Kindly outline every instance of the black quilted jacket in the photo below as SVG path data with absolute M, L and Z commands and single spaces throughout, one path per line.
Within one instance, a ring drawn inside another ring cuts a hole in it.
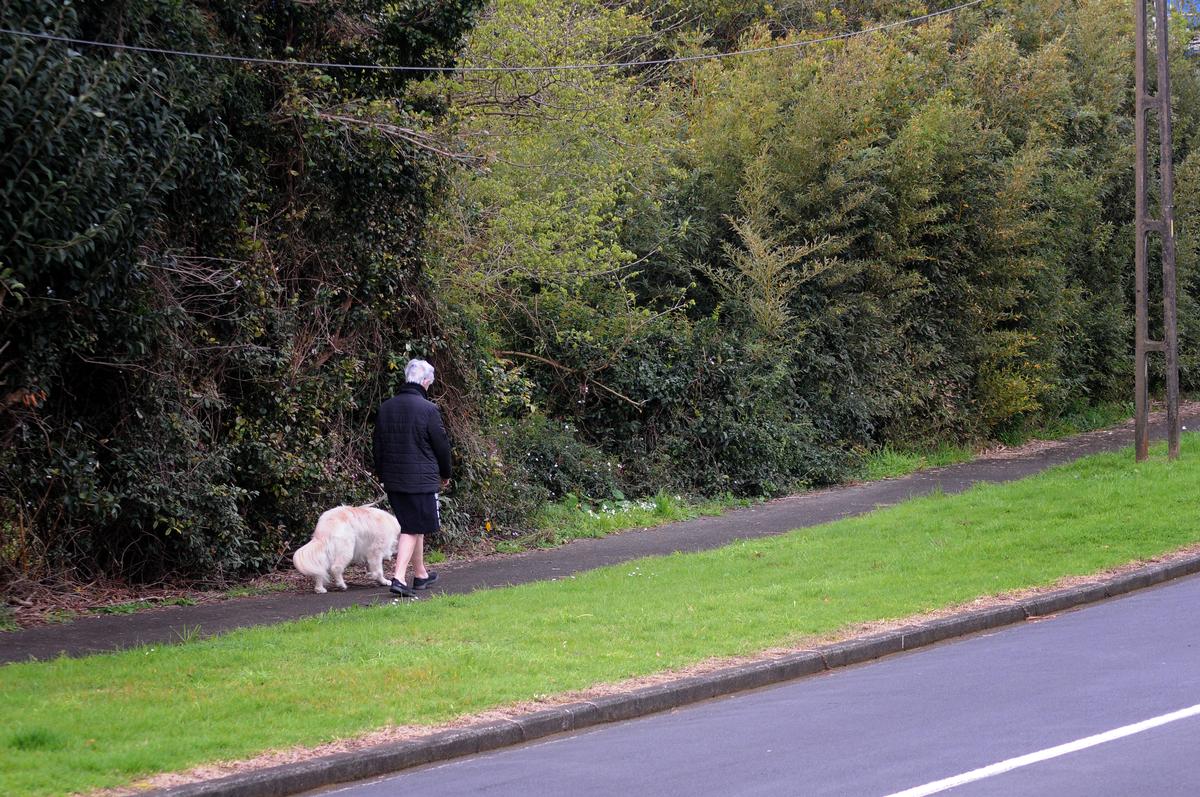
M 386 401 L 379 407 L 373 437 L 373 450 L 375 471 L 388 491 L 407 493 L 431 493 L 439 491 L 442 480 L 449 478 L 451 470 L 450 447 L 439 410 L 428 398 L 423 386 L 415 383 L 406 383 L 393 398 Z

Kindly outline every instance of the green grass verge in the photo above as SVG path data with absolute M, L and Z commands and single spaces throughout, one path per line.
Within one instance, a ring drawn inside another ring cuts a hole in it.
M 196 600 L 186 597 L 173 597 L 160 600 L 142 600 L 104 606 L 93 607 L 89 611 L 96 614 L 117 615 L 133 614 L 144 610 L 169 606 L 192 606 L 197 604 Z
M 728 495 L 697 502 L 663 492 L 650 497 L 636 500 L 617 498 L 605 501 L 590 501 L 570 495 L 557 502 L 545 505 L 540 511 L 537 518 L 538 530 L 533 534 L 518 538 L 508 544 L 516 549 L 524 549 L 531 545 L 554 546 L 576 539 L 603 537 L 613 533 L 634 528 L 651 527 L 708 515 L 717 515 L 732 507 L 749 505 L 752 501 Z
M 61 794 L 129 783 L 141 776 L 298 744 L 311 745 L 393 724 L 433 724 L 496 706 L 684 666 L 707 658 L 749 654 L 839 631 L 867 621 L 899 618 L 1005 591 L 1041 585 L 1171 551 L 1200 539 L 1193 488 L 1200 477 L 1200 441 L 1187 434 L 1179 462 L 1167 462 L 1159 448 L 1150 462 L 1134 465 L 1131 452 L 1098 456 L 1013 484 L 979 486 L 964 494 L 923 498 L 868 515 L 702 553 L 645 559 L 552 582 L 332 613 L 285 625 L 243 630 L 214 639 L 89 657 L 0 666 L 0 794 Z
M 1134 410 L 1133 404 L 1126 402 L 1105 402 L 1097 404 L 1082 404 L 1075 408 L 1067 410 L 1057 417 L 1050 419 L 1041 419 L 1036 427 L 1018 427 L 999 435 L 1000 441 L 1009 446 L 1017 446 L 1034 439 L 1047 440 L 1055 440 L 1081 433 L 1109 427 L 1127 421 L 1132 417 Z
M 290 588 L 288 584 L 284 583 L 273 583 L 262 585 L 243 585 L 227 589 L 222 593 L 223 597 L 230 599 L 250 597 L 256 597 L 268 595 L 286 590 Z
M 932 450 L 924 451 L 912 451 L 895 448 L 888 444 L 867 456 L 862 465 L 860 477 L 865 480 L 873 480 L 903 476 L 929 467 L 942 467 L 970 460 L 974 455 L 973 451 L 968 447 L 944 445 Z
M 1132 413 L 1132 406 L 1122 402 L 1109 402 L 1100 404 L 1081 405 L 1051 419 L 1038 419 L 1038 426 L 1019 426 L 999 434 L 999 441 L 1008 446 L 1018 446 L 1033 440 L 1057 440 L 1068 436 L 1110 427 L 1129 419 Z M 933 449 L 912 449 L 886 444 L 879 449 L 866 454 L 855 478 L 866 480 L 900 477 L 927 468 L 947 466 L 970 460 L 975 456 L 975 450 L 967 446 L 943 444 Z

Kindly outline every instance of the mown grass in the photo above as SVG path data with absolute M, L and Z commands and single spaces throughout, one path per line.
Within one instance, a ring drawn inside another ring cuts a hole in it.
M 1067 410 L 1055 418 L 1039 420 L 1037 427 L 1017 427 L 999 435 L 1000 441 L 1007 445 L 1016 446 L 1034 439 L 1049 440 L 1056 440 L 1072 435 L 1113 426 L 1129 419 L 1133 415 L 1134 407 L 1130 402 L 1105 402 L 1096 404 L 1082 404 L 1075 408 Z
M 960 495 L 927 497 L 860 517 L 697 554 L 650 558 L 557 581 L 332 613 L 289 624 L 234 632 L 218 638 L 70 660 L 0 667 L 0 794 L 57 794 L 128 783 L 147 774 L 299 744 L 311 745 L 393 724 L 432 724 L 501 705 L 684 666 L 707 658 L 749 654 L 771 647 L 794 644 L 872 620 L 897 618 L 1151 557 L 1200 540 L 1195 484 L 1200 476 L 1200 442 L 1187 434 L 1179 462 L 1167 462 L 1159 448 L 1150 462 L 1134 465 L 1131 452 L 1093 457 L 1014 484 L 980 486 Z
M 1128 419 L 1132 412 L 1132 407 L 1123 401 L 1083 405 L 1050 419 L 1038 419 L 1038 426 L 1019 426 L 999 434 L 999 441 L 1008 446 L 1018 446 L 1034 440 L 1056 440 L 1072 435 L 1109 427 Z M 900 477 L 926 468 L 943 467 L 970 460 L 975 456 L 975 449 L 969 446 L 943 444 L 933 448 L 908 448 L 886 445 L 865 455 L 857 474 L 858 478 L 868 480 Z
M 887 445 L 865 457 L 861 470 L 861 478 L 865 480 L 873 480 L 903 476 L 926 468 L 947 466 L 973 459 L 974 453 L 969 447 L 944 445 L 934 449 L 923 451 L 906 450 Z
M 197 604 L 197 600 L 183 596 L 178 596 L 157 600 L 146 600 L 132 601 L 116 604 L 94 607 L 88 610 L 96 614 L 119 615 L 133 614 L 144 610 L 169 606 L 192 606 Z
M 1038 419 L 1038 426 L 1017 426 L 1001 433 L 998 439 L 1005 445 L 1020 445 L 1033 441 L 1051 441 L 1116 425 L 1128 419 L 1134 408 L 1125 402 L 1112 401 L 1093 405 L 1081 405 L 1050 419 Z M 908 448 L 885 445 L 864 456 L 856 477 L 863 480 L 892 479 L 929 468 L 940 468 L 973 459 L 977 449 L 963 445 L 952 445 L 944 443 L 935 448 Z
M 630 500 L 620 497 L 599 501 L 590 501 L 570 494 L 559 501 L 545 505 L 539 512 L 537 518 L 538 529 L 534 534 L 511 541 L 517 550 L 531 545 L 554 546 L 576 539 L 603 537 L 616 532 L 637 528 L 657 526 L 707 515 L 716 515 L 732 507 L 749 505 L 752 501 L 727 495 L 700 501 L 689 500 L 681 496 L 661 492 L 647 498 Z
M 271 583 L 260 585 L 241 585 L 227 589 L 221 594 L 225 598 L 230 599 L 250 597 L 258 597 L 272 594 L 278 592 L 284 591 L 290 588 L 288 584 L 284 583 Z

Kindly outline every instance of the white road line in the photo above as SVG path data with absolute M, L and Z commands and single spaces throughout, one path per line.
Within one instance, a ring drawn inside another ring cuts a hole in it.
M 1200 714 L 1200 703 L 1193 706 L 1085 738 L 1000 762 L 951 777 L 890 794 L 885 797 L 923 797 L 945 791 L 967 783 L 980 780 L 1022 767 L 1065 755 L 1142 732 L 1160 726 Z

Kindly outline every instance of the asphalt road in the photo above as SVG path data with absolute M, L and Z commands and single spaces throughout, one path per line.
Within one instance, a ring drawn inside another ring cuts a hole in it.
M 1197 795 L 1200 791 L 1200 577 L 1192 577 L 1056 616 L 787 684 L 542 742 L 417 769 L 375 781 L 333 788 L 322 793 L 359 797 L 407 794 L 440 795 L 567 795 L 571 797 L 626 795 L 852 795 L 856 797 L 941 794 L 970 797 L 1148 795 Z

